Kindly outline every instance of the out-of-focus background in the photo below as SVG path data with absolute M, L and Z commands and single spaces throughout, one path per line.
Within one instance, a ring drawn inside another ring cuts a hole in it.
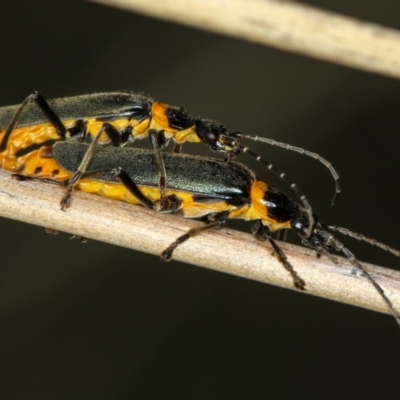
M 0 398 L 5 399 L 288 399 L 304 394 L 313 399 L 398 398 L 400 334 L 397 324 L 388 316 L 175 262 L 165 265 L 153 256 L 93 241 L 84 246 L 65 235 L 49 238 L 41 228 L 3 219 L 1 223 L 0 304 Z M 296 180 L 323 221 L 333 222 L 398 247 L 399 209 L 400 85 L 398 81 L 225 37 L 207 33 L 94 4 L 69 0 L 24 2 L 2 0 L 0 7 L 1 82 L 0 105 L 18 104 L 35 89 L 48 98 L 119 89 L 145 92 L 160 100 L 187 108 L 190 112 L 222 122 L 230 129 L 268 137 L 317 152 L 332 162 L 340 174 L 344 192 L 335 208 L 330 206 L 334 186 L 328 171 L 314 160 L 266 145 L 248 144 Z M 306 3 L 399 29 L 399 1 L 376 1 L 350 2 L 323 0 Z M 342 239 L 359 259 L 399 269 L 400 260 L 349 238 Z M 245 157 L 240 160 L 257 169 L 259 176 L 289 194 L 286 185 Z M 210 155 L 206 148 L 197 144 L 185 150 Z M 248 224 L 231 223 L 231 228 L 250 229 Z M 268 250 L 259 257 L 270 257 Z

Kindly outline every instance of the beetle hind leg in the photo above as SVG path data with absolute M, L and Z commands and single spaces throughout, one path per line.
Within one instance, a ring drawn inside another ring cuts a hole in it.
M 190 238 L 198 235 L 208 230 L 216 228 L 220 228 L 225 225 L 229 214 L 226 212 L 221 212 L 209 217 L 208 221 L 203 225 L 191 229 L 177 239 L 161 253 L 161 261 L 166 262 L 170 261 L 172 257 L 173 252 L 178 246 L 186 241 Z

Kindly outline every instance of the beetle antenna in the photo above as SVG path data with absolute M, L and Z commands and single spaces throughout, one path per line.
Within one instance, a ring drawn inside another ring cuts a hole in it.
M 328 252 L 331 248 L 339 252 L 342 252 L 346 257 L 361 273 L 375 288 L 387 305 L 392 315 L 400 327 L 400 317 L 391 301 L 387 296 L 382 288 L 358 260 L 352 252 L 348 249 L 330 233 L 322 229 L 314 230 L 314 236 L 309 240 L 302 241 L 304 244 L 320 252 Z M 329 229 L 332 226 L 328 226 Z M 340 232 L 339 228 L 337 231 Z
M 393 304 L 387 296 L 382 288 L 364 267 L 346 247 L 342 247 L 341 250 L 344 255 L 356 266 L 363 275 L 363 276 L 367 278 L 375 288 L 381 296 L 389 308 L 391 313 L 400 327 L 400 318 L 393 305 Z M 342 246 L 342 244 L 335 239 L 336 242 Z
M 322 163 L 330 172 L 334 180 L 335 184 L 335 193 L 331 203 L 333 206 L 336 202 L 341 192 L 341 187 L 339 181 L 339 176 L 338 174 L 330 162 L 325 159 L 318 154 L 304 149 L 299 147 L 293 146 L 292 145 L 276 141 L 275 140 L 254 135 L 245 134 L 241 132 L 233 132 L 228 135 L 236 138 L 249 139 L 251 140 L 269 144 L 270 145 L 280 147 L 286 150 L 294 151 L 303 155 L 306 155 Z
M 378 240 L 372 239 L 367 237 L 362 234 L 351 231 L 349 229 L 341 227 L 334 225 L 324 225 L 324 227 L 335 232 L 338 232 L 342 234 L 358 240 L 361 241 L 365 242 L 373 246 L 379 247 L 381 249 L 387 252 L 389 252 L 397 257 L 400 257 L 400 251 L 397 250 L 383 243 L 376 241 Z

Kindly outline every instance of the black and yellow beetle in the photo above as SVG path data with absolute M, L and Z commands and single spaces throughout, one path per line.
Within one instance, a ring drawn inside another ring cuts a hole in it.
M 299 236 L 303 245 L 316 251 L 319 256 L 334 251 L 342 252 L 362 274 L 369 280 L 385 301 L 396 320 L 400 325 L 400 318 L 392 303 L 383 290 L 358 260 L 329 230 L 342 233 L 377 246 L 399 257 L 400 252 L 383 244 L 336 226 L 321 224 L 315 214 L 311 227 L 307 211 L 278 190 L 268 186 L 265 182 L 258 180 L 254 173 L 244 165 L 234 162 L 228 164 L 216 159 L 182 154 L 164 153 L 163 159 L 168 175 L 168 188 L 165 193 L 170 202 L 169 212 L 188 218 L 197 218 L 203 220 L 205 224 L 189 231 L 177 239 L 161 253 L 161 257 L 165 262 L 171 259 L 174 249 L 190 238 L 210 229 L 224 226 L 228 219 L 243 219 L 252 222 L 252 232 L 259 240 L 268 240 L 272 246 L 276 257 L 292 276 L 296 289 L 305 290 L 306 283 L 297 273 L 284 253 L 272 237 L 272 233 L 287 229 L 293 229 Z M 94 151 L 85 171 L 74 184 L 76 188 L 85 192 L 144 206 L 159 211 L 161 196 L 158 184 L 158 170 L 154 152 L 132 148 L 118 148 L 107 146 L 98 146 Z M 38 180 L 63 186 L 67 186 L 89 151 L 90 145 L 68 141 L 58 141 L 53 146 L 43 147 L 26 155 L 21 161 L 14 176 L 21 180 Z
M 34 92 L 19 105 L 0 108 L 0 151 L 6 158 L 17 157 L 31 148 L 55 141 L 73 138 L 82 141 L 95 138 L 95 142 L 112 144 L 117 147 L 127 146 L 137 139 L 149 137 L 155 153 L 158 169 L 161 207 L 167 209 L 169 205 L 165 193 L 169 187 L 168 178 L 163 160 L 161 149 L 172 139 L 175 143 L 174 152 L 180 152 L 183 142 L 205 143 L 214 151 L 224 155 L 229 163 L 238 153 L 247 153 L 287 182 L 298 196 L 307 212 L 310 224 L 313 225 L 313 211 L 307 199 L 294 182 L 280 170 L 257 154 L 248 147 L 241 144 L 237 139 L 251 139 L 307 155 L 321 162 L 330 170 L 336 185 L 333 204 L 340 192 L 339 177 L 332 165 L 318 154 L 293 146 L 270 139 L 238 132 L 230 132 L 221 124 L 215 121 L 191 115 L 184 108 L 168 105 L 143 94 L 128 92 L 119 92 L 99 93 L 54 99 L 47 101 L 38 92 Z M 78 181 L 80 175 L 85 172 L 85 165 L 80 165 L 73 181 Z M 67 207 L 68 196 L 64 200 Z M 86 162 L 91 158 L 89 153 Z M 10 169 L 8 165 L 2 168 Z

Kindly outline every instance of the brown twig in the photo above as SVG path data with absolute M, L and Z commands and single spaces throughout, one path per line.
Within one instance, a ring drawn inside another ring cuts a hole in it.
M 91 0 L 96 2 L 129 10 L 199 28 L 303 54 L 317 58 L 360 69 L 400 78 L 400 33 L 395 30 L 336 14 L 316 9 L 302 4 L 275 0 L 172 0 Z
M 159 214 L 141 207 L 78 192 L 74 193 L 72 208 L 65 212 L 60 211 L 59 203 L 64 189 L 43 183 L 31 182 L 21 182 L 11 179 L 10 173 L 0 170 L 0 215 L 25 222 L 154 254 L 158 254 L 180 235 L 199 223 L 176 216 Z M 178 247 L 174 255 L 174 259 L 219 271 L 295 290 L 290 276 L 278 261 L 271 255 L 272 249 L 268 243 L 256 241 L 251 235 L 225 228 L 221 230 L 207 232 L 190 240 Z M 335 264 L 327 257 L 317 258 L 315 254 L 304 248 L 282 243 L 281 247 L 298 273 L 307 283 L 307 293 L 382 312 L 388 313 L 387 307 L 371 284 L 362 277 L 347 260 L 338 258 L 340 264 Z M 400 272 L 366 264 L 363 264 L 384 289 L 396 308 L 400 311 Z

